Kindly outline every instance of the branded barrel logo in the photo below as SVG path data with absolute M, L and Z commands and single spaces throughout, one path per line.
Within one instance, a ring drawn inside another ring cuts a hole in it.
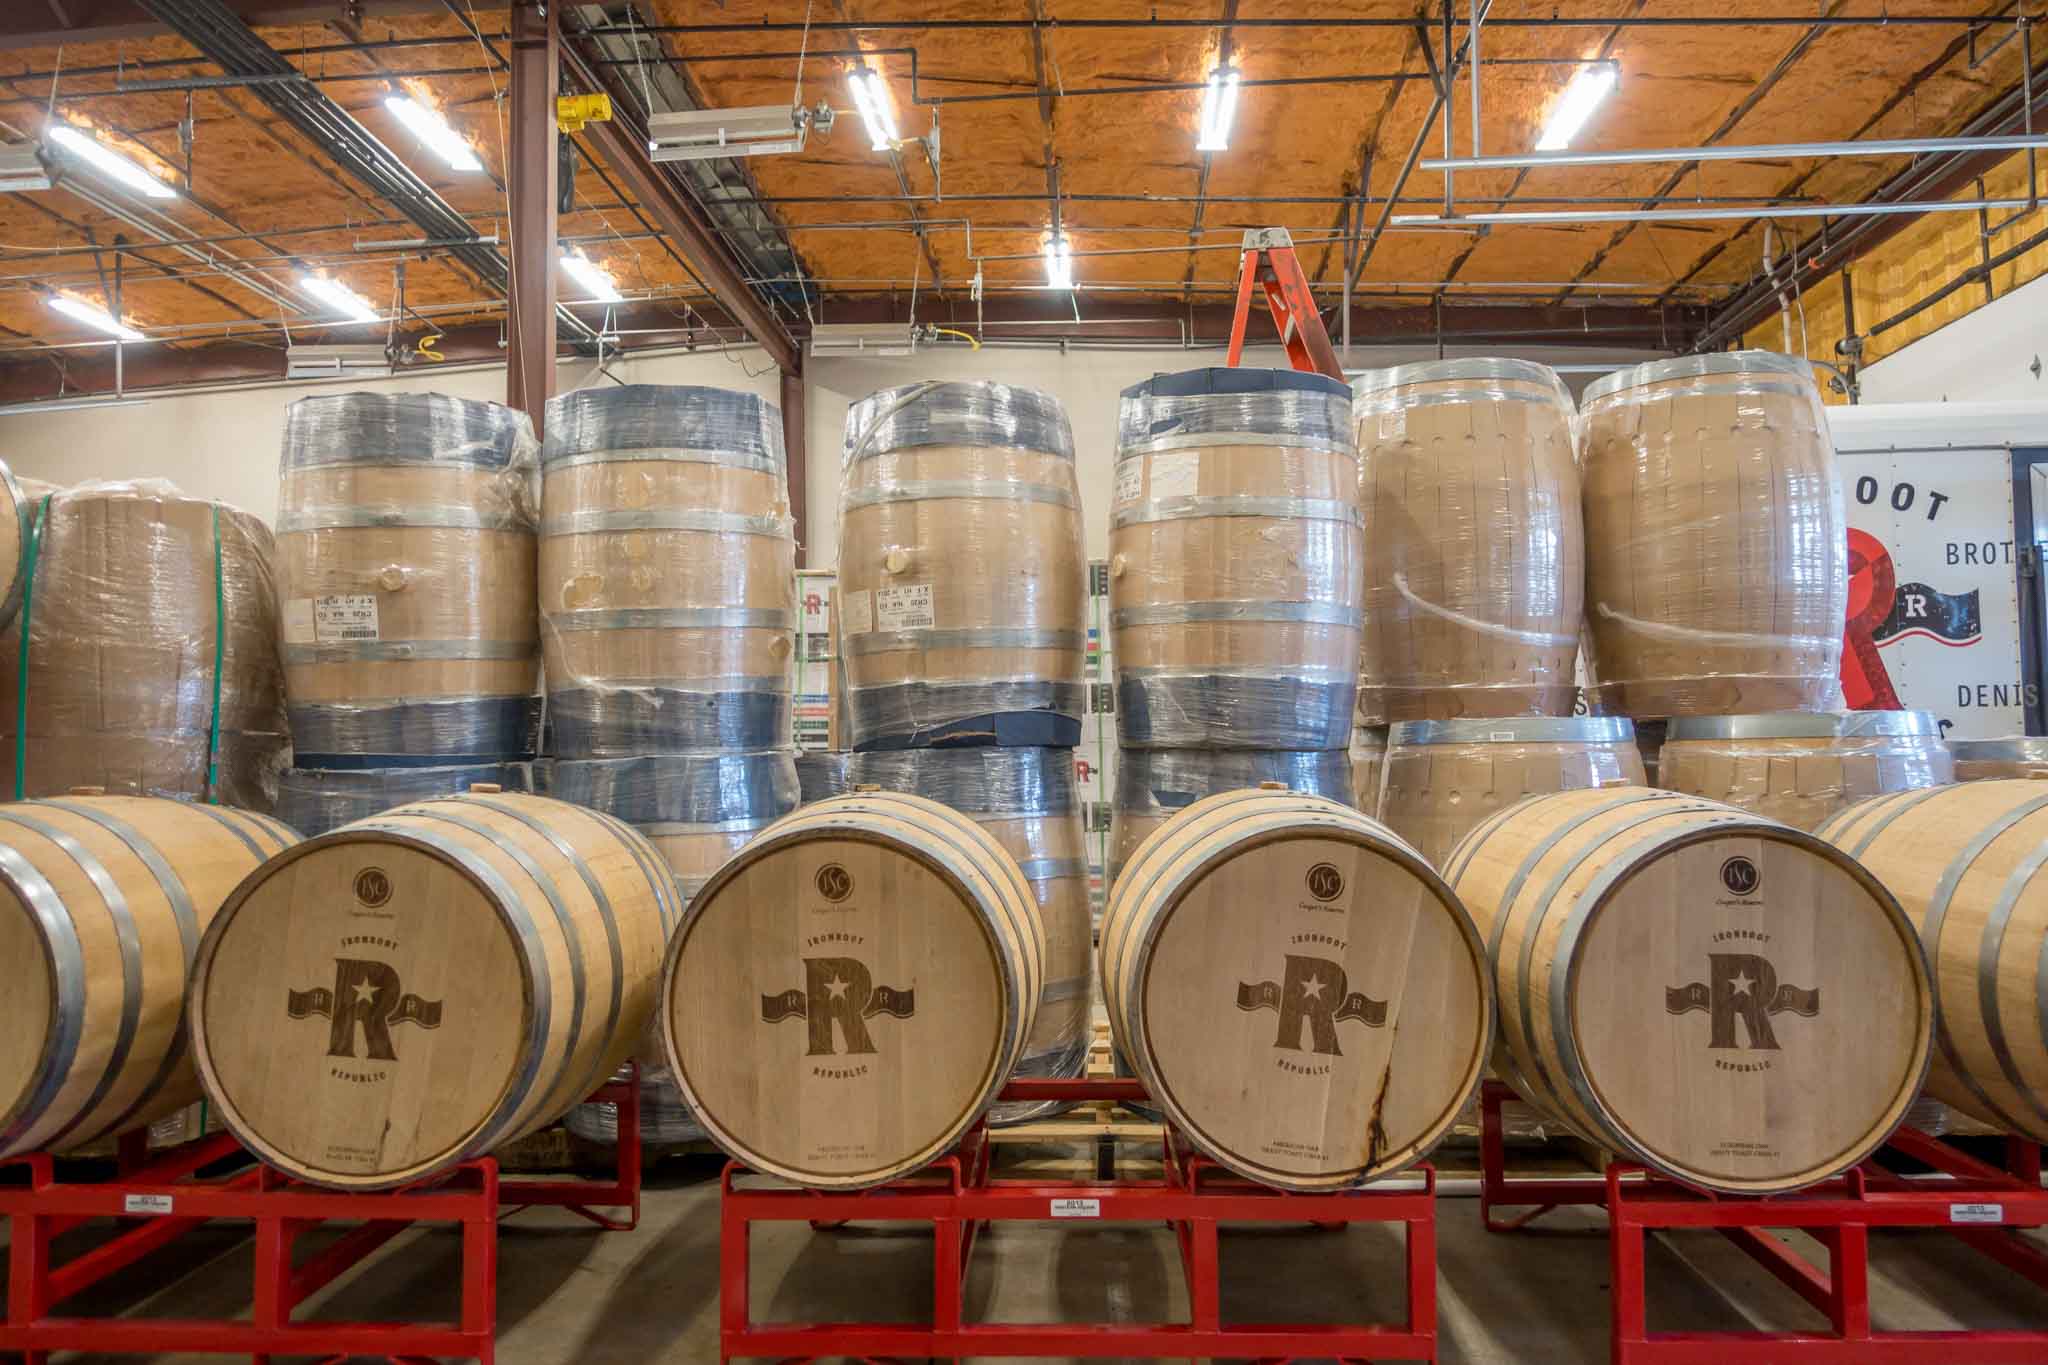
M 365 867 L 357 873 L 353 883 L 354 894 L 359 903 L 367 908 L 378 908 L 389 902 L 392 897 L 394 888 L 389 876 L 383 869 L 375 867 Z
M 1817 1017 L 1821 1004 L 1819 990 L 1779 984 L 1774 966 L 1760 955 L 1712 953 L 1708 980 L 1665 990 L 1667 1012 L 1677 1016 L 1701 1010 L 1710 1014 L 1710 1049 L 1780 1050 L 1770 1019 L 1787 1012 L 1808 1018 Z M 1738 1022 L 1743 1041 L 1738 1042 Z
M 1235 1002 L 1241 1011 L 1275 1010 L 1279 1018 L 1274 1048 L 1301 1052 L 1303 1032 L 1307 1030 L 1310 1052 L 1330 1056 L 1342 1056 L 1336 1024 L 1355 1020 L 1372 1029 L 1386 1025 L 1387 1003 L 1348 989 L 1347 975 L 1341 964 L 1324 958 L 1287 954 L 1282 981 L 1239 982 Z
M 368 1060 L 396 1061 L 393 1028 L 406 1023 L 430 1030 L 440 1027 L 444 1003 L 404 992 L 397 970 L 385 962 L 337 956 L 334 986 L 303 991 L 287 990 L 287 1017 L 298 1020 L 317 1015 L 331 1019 L 329 1057 L 356 1058 L 355 1043 L 360 1030 Z
M 1326 861 L 1310 867 L 1305 876 L 1305 885 L 1311 896 L 1322 902 L 1330 902 L 1341 896 L 1344 890 L 1344 878 L 1336 866 Z
M 807 1056 L 829 1056 L 838 1051 L 837 1040 L 843 1040 L 845 1054 L 871 1054 L 877 1051 L 865 1021 L 879 1015 L 908 1020 L 915 1012 L 915 990 L 874 985 L 871 971 L 856 959 L 841 957 L 805 958 L 806 987 L 760 997 L 762 1021 L 772 1024 L 793 1018 L 806 1020 L 808 1027 Z
M 842 865 L 831 863 L 819 868 L 814 878 L 814 883 L 819 893 L 829 902 L 836 904 L 844 901 L 851 895 L 853 888 L 853 877 Z
M 1725 860 L 1720 869 L 1720 877 L 1725 888 L 1732 894 L 1739 897 L 1746 897 L 1753 894 L 1760 886 L 1760 872 L 1754 861 L 1747 857 L 1735 856 Z

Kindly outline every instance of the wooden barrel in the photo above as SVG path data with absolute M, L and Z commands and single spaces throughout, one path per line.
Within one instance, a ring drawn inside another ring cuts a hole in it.
M 1374 807 L 1378 818 L 1420 850 L 1432 865 L 1441 869 L 1462 837 L 1496 812 L 1532 795 L 1619 785 L 1642 786 L 1646 782 L 1629 720 L 1618 717 L 1503 717 L 1486 720 L 1424 721 L 1398 723 L 1390 731 L 1383 788 Z
M 532 764 L 511 762 L 430 767 L 351 769 L 287 769 L 280 778 L 277 817 L 304 837 L 316 837 L 348 824 L 406 804 L 465 793 L 480 783 L 507 792 L 523 793 L 535 791 Z
M 1124 748 L 1343 750 L 1350 740 L 1359 660 L 1364 544 L 1349 390 L 1338 379 L 1291 371 L 1207 369 L 1155 377 L 1125 390 L 1121 401 L 1109 571 L 1119 739 Z
M 1782 1194 L 1850 1168 L 1878 1149 L 1914 1100 L 1927 1069 L 1933 1011 L 1926 963 L 1899 903 L 1860 864 L 1806 832 L 1701 798 L 1624 786 L 1533 797 L 1494 814 L 1455 849 L 1444 872 L 1485 933 L 1501 1028 L 1494 1064 L 1524 1098 L 1594 1141 L 1652 1169 L 1702 1188 L 1751 1195 Z
M 1851 806 L 1822 826 L 1818 834 L 1856 858 L 1896 896 L 1917 929 L 1932 968 L 1938 1017 L 1937 1044 L 1926 1087 L 1929 1094 L 1984 1124 L 2048 1143 L 2048 934 L 2048 880 L 2040 875 L 2048 860 L 2048 781 L 1991 779 L 1886 795 Z
M 552 765 L 551 794 L 558 799 L 593 808 L 635 827 L 660 853 L 675 876 L 686 906 L 713 873 L 768 824 L 799 807 L 800 791 L 793 752 L 783 749 L 749 753 L 709 753 L 617 759 L 558 760 Z
M 967 747 L 854 754 L 849 776 L 857 787 L 873 786 L 930 799 L 971 818 L 1015 859 L 1031 888 L 1046 942 L 1045 969 L 1035 1024 L 1013 1074 L 1036 1078 L 1077 1078 L 1085 1075 L 1091 1039 L 1093 927 L 1089 891 L 1089 871 L 1081 804 L 1076 796 L 1074 751 L 1069 749 Z M 991 1124 L 1008 1125 L 1062 1110 L 1068 1105 L 1049 1103 L 998 1103 L 990 1112 Z
M 545 429 L 539 583 L 549 711 L 556 757 L 578 759 L 714 750 L 766 750 L 787 742 L 791 732 L 789 663 L 795 623 L 795 566 L 780 410 L 752 394 L 697 386 L 625 385 L 581 389 L 549 400 Z
M 439 395 L 354 393 L 301 399 L 289 408 L 284 437 L 277 561 L 291 727 L 297 763 L 309 767 L 431 766 L 531 758 L 536 750 L 540 714 L 534 520 L 529 488 L 534 441 L 525 415 L 500 405 Z
M 795 758 L 802 803 L 806 804 L 844 794 L 851 789 L 850 769 L 854 756 L 850 751 L 800 750 Z
M 2048 773 L 2048 737 L 2011 736 L 1991 739 L 1946 740 L 1954 765 L 1954 776 L 1957 781 L 2030 778 L 2037 773 Z
M 839 622 L 853 748 L 898 747 L 947 739 L 963 731 L 994 734 L 999 744 L 1077 744 L 1085 702 L 1085 555 L 1071 428 L 1061 403 L 1046 393 L 996 383 L 935 381 L 879 391 L 849 408 L 843 457 L 838 549 Z
M 1211 797 L 1179 813 L 1139 851 L 1113 890 L 1103 926 L 1099 966 L 1116 1046 L 1171 1122 L 1207 1155 L 1251 1179 L 1292 1190 L 1332 1189 L 1391 1174 L 1423 1156 L 1446 1132 L 1479 1080 L 1493 1029 L 1483 944 L 1459 901 L 1410 846 L 1372 819 L 1332 801 L 1273 789 Z
M 1594 642 L 1598 690 L 1607 711 L 1637 718 L 1829 709 L 1839 705 L 1838 667 L 1848 588 L 1846 513 L 1833 448 L 1807 360 L 1760 351 L 1738 351 L 1651 362 L 1598 380 L 1584 393 L 1582 469 L 1587 555 L 1586 611 Z
M 1569 715 L 1575 695 L 1574 666 L 1583 605 L 1584 539 L 1571 398 L 1553 370 L 1527 361 L 1474 358 L 1428 362 L 1369 372 L 1352 384 L 1367 539 L 1363 691 L 1381 694 L 1362 709 L 1393 722 L 1465 717 Z
M 1350 751 L 1351 763 L 1351 803 L 1362 811 L 1377 811 L 1387 755 L 1388 732 L 1386 727 L 1355 730 Z
M 1352 799 L 1353 772 L 1350 755 L 1344 751 L 1120 750 L 1118 758 L 1108 869 L 1111 889 L 1145 840 L 1180 811 L 1209 796 L 1276 783 L 1293 792 L 1348 804 Z
M 1954 762 L 1933 714 L 1923 711 L 1857 711 L 1726 716 L 1682 716 L 1669 721 L 1660 757 L 1657 786 L 1706 797 L 1811 831 L 1841 810 L 1867 797 L 1950 783 L 1956 779 Z
M 26 549 L 37 504 L 30 501 L 24 487 L 4 462 L 0 462 L 0 585 L 0 630 L 10 625 L 18 614 L 26 580 Z
M 557 800 L 473 789 L 468 795 L 416 803 L 352 824 L 272 858 L 236 888 L 202 941 L 192 978 L 192 1042 L 204 1086 L 231 1132 L 264 1161 L 298 1178 L 342 1189 L 382 1189 L 407 1184 L 515 1139 L 559 1117 L 612 1073 L 643 1039 L 653 1007 L 665 932 L 681 915 L 672 877 L 645 840 L 617 820 Z
M 237 882 L 271 855 L 296 842 L 296 836 L 272 819 L 224 807 L 150 798 L 83 796 L 0 805 L 0 884 L 8 893 L 0 907 L 0 959 L 10 964 L 8 989 L 0 992 L 0 1159 L 31 1151 L 71 1149 L 148 1124 L 192 1102 L 201 1094 L 185 1041 L 186 977 L 201 935 Z
M 717 873 L 692 903 L 670 947 L 660 999 L 664 1052 L 690 1107 L 719 1146 L 752 1169 L 819 1188 L 860 1189 L 912 1172 L 945 1153 L 990 1105 L 1032 1035 L 1044 973 L 1045 939 L 1025 876 L 995 838 L 964 816 L 921 798 L 877 791 L 825 800 L 774 823 Z
M 0 772 L 22 776 L 14 796 L 57 795 L 82 787 L 100 787 L 111 793 L 205 799 L 258 811 L 272 810 L 287 752 L 272 535 L 259 519 L 224 504 L 184 497 L 168 482 L 86 484 L 49 495 L 32 508 L 33 563 L 25 571 L 22 611 L 0 640 Z

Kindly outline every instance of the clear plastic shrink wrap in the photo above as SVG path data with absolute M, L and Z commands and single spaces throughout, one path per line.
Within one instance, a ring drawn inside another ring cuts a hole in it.
M 660 1054 L 658 1045 L 642 1054 L 640 1088 L 640 1137 L 642 1149 L 667 1147 L 706 1139 L 706 1134 L 682 1096 L 666 1066 L 645 1059 Z M 570 1110 L 563 1121 L 568 1130 L 585 1141 L 614 1146 L 618 1140 L 618 1105 L 608 1101 L 581 1104 Z M 624 1068 L 614 1079 L 625 1079 Z
M 2011 736 L 1989 739 L 1947 740 L 1953 759 L 1955 781 L 1967 781 L 2030 777 L 2037 773 L 2048 772 L 2048 737 Z
M 1571 398 L 1554 371 L 1530 361 L 1458 358 L 1368 372 L 1352 383 L 1367 551 L 1360 715 L 1388 722 L 1492 716 L 1559 716 L 1571 713 L 1584 585 L 1584 541 Z
M 1040 733 L 1064 743 L 1077 743 L 1085 702 L 1085 563 L 1071 424 L 1058 400 L 1038 391 L 989 382 L 928 382 L 880 391 L 854 403 L 848 412 L 842 462 L 837 602 L 854 748 L 894 747 L 956 737 L 963 724 L 1022 714 L 1050 722 Z
M 549 777 L 552 797 L 599 811 L 636 828 L 667 860 L 687 904 L 713 872 L 766 825 L 797 808 L 800 799 L 794 752 L 784 749 L 747 753 L 707 753 L 612 759 L 556 759 Z
M 1289 751 L 1213 750 L 1126 750 L 1119 752 L 1108 871 L 1112 889 L 1126 862 L 1146 837 L 1182 809 L 1206 797 L 1276 781 L 1295 792 L 1322 797 L 1348 805 L 1354 802 L 1352 756 L 1347 750 Z
M 1683 715 L 1831 709 L 1840 705 L 1838 671 L 1848 592 L 1846 524 L 1842 488 L 1821 401 L 1806 360 L 1759 350 L 1688 356 L 1641 365 L 1598 380 L 1583 394 L 1580 440 L 1588 572 L 1585 609 L 1594 639 L 1598 694 L 1607 711 L 1642 719 Z
M 1364 546 L 1350 391 L 1340 380 L 1292 371 L 1209 369 L 1155 377 L 1122 392 L 1109 565 L 1119 738 L 1125 748 L 1343 750 L 1349 745 L 1359 662 Z
M 851 789 L 852 783 L 849 772 L 854 755 L 849 752 L 821 750 L 804 750 L 797 753 L 796 762 L 803 803 L 805 804 L 843 794 Z
M 1389 732 L 1383 785 L 1377 799 L 1378 817 L 1415 846 L 1439 871 L 1461 838 L 1496 812 L 1531 795 L 1614 785 L 1645 786 L 1646 778 L 1630 721 L 1621 717 L 1502 717 L 1397 723 Z
M 277 566 L 295 762 L 308 768 L 431 766 L 531 758 L 536 750 L 540 711 L 532 477 L 536 448 L 527 416 L 501 405 L 432 394 L 349 393 L 301 399 L 288 409 L 282 453 Z
M 855 753 L 848 773 L 852 784 L 924 797 L 956 810 L 982 827 L 1017 860 L 1037 900 L 1046 939 L 1046 963 L 1036 1022 L 1013 1075 L 1068 1078 L 1084 1076 L 1091 1037 L 1092 983 L 1092 926 L 1082 808 L 1076 796 L 1073 750 L 1060 748 L 957 747 Z M 1067 1106 L 1052 1104 L 996 1104 L 989 1120 L 998 1125 L 1023 1121 Z
M 1843 808 L 1872 796 L 1955 782 L 1956 764 L 1933 715 L 1923 711 L 1856 711 L 1841 712 L 1675 717 L 1668 724 L 1659 759 L 1658 784 L 1668 790 L 1704 796 L 1811 831 Z
M 27 505 L 32 550 L 24 559 L 22 609 L 0 642 L 0 721 L 8 796 L 33 797 L 64 794 L 77 787 L 104 787 L 108 793 L 206 799 L 267 813 L 273 809 L 287 752 L 283 685 L 277 640 L 278 596 L 272 573 L 273 536 L 260 519 L 225 504 L 186 497 L 168 482 L 79 484 Z
M 1362 811 L 1370 813 L 1377 810 L 1387 754 L 1388 731 L 1386 727 L 1361 727 L 1354 730 L 1350 751 L 1352 804 Z
M 543 477 L 539 580 L 550 720 L 556 757 L 577 759 L 714 749 L 762 750 L 786 743 L 792 727 L 789 664 L 795 624 L 794 547 L 780 409 L 751 394 L 697 386 L 630 385 L 579 390 L 550 399 L 541 461 Z
M 493 784 L 508 792 L 526 793 L 535 790 L 531 764 L 516 762 L 453 766 L 347 770 L 287 769 L 280 779 L 276 817 L 307 838 L 412 802 L 467 793 L 474 784 Z

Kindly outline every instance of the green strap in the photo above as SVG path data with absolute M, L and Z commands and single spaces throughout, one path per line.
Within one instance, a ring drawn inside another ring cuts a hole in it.
M 23 576 L 24 581 L 19 624 L 20 633 L 15 734 L 14 799 L 20 800 L 25 798 L 25 774 L 27 739 L 26 715 L 29 690 L 30 629 L 34 578 L 39 558 L 41 538 L 53 495 L 45 495 L 29 529 L 24 559 Z
M 205 799 L 208 804 L 218 804 L 217 784 L 222 682 L 226 622 L 222 565 L 223 559 L 219 519 L 219 503 L 212 506 L 215 583 L 215 646 L 213 668 L 212 710 L 209 729 L 206 789 Z

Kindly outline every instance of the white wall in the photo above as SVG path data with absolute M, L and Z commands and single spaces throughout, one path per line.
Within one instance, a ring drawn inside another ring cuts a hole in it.
M 2029 401 L 2048 405 L 2048 309 L 2048 277 L 2044 275 L 1864 368 L 1860 375 L 1863 403 Z

